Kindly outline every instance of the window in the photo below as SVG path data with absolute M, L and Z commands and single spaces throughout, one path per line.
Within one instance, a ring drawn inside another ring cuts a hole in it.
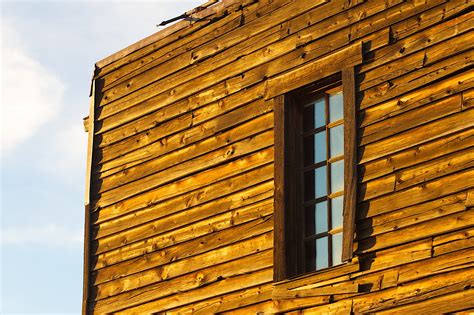
M 352 243 L 353 239 L 356 177 L 356 149 L 354 82 L 353 70 L 349 69 L 337 74 L 286 94 L 277 99 L 275 107 L 275 168 L 275 183 L 276 187 L 275 208 L 275 255 L 275 280 L 281 280 L 293 276 L 320 270 L 340 264 L 352 258 Z

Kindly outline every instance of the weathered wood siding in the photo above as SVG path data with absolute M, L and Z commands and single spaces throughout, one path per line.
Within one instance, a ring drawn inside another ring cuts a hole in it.
M 195 14 L 198 22 L 183 22 L 96 65 L 93 118 L 88 131 L 94 133 L 90 188 L 90 221 L 87 252 L 87 309 L 96 313 L 127 313 L 206 314 L 215 313 L 244 314 L 290 312 L 310 314 L 379 312 L 385 314 L 454 312 L 474 308 L 473 282 L 474 278 L 474 72 L 473 68 L 474 14 L 469 0 L 368 0 L 306 0 L 228 0 Z M 352 262 L 291 281 L 273 283 L 274 95 L 295 87 L 294 69 L 317 79 L 334 71 L 334 63 L 356 64 L 358 112 L 359 171 L 355 258 Z M 361 51 L 359 58 L 351 53 Z

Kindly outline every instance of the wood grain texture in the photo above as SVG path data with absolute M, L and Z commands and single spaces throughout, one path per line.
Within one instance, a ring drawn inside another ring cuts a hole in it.
M 472 308 L 474 179 L 474 60 L 473 1 L 461 0 L 406 1 L 344 0 L 297 1 L 288 0 L 211 1 L 189 12 L 194 21 L 181 21 L 97 63 L 87 129 L 89 138 L 86 198 L 83 313 L 236 314 L 311 314 L 406 313 L 462 313 Z M 285 197 L 299 189 L 285 180 L 283 171 L 290 158 L 301 155 L 288 135 L 298 133 L 284 125 L 292 117 L 283 104 L 298 87 L 342 76 L 344 96 L 345 155 L 344 241 L 343 264 L 300 275 L 288 255 L 303 247 L 294 236 L 305 236 L 301 227 L 287 233 L 292 220 L 298 221 Z

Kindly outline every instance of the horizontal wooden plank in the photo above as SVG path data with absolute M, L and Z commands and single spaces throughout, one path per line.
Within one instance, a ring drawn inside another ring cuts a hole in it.
M 356 257 L 351 261 L 343 264 L 332 268 L 327 269 L 323 269 L 315 273 L 304 275 L 296 278 L 290 279 L 275 283 L 274 285 L 280 289 L 292 289 L 305 286 L 310 285 L 324 281 L 342 276 L 349 274 L 353 272 L 359 271 L 359 263 L 357 257 Z
M 132 45 L 127 47 L 116 53 L 96 63 L 97 67 L 101 68 L 103 74 L 117 69 L 124 64 L 128 63 L 132 60 L 137 59 L 153 50 L 165 45 L 172 41 L 185 36 L 199 28 L 209 23 L 211 19 L 204 19 L 207 17 L 215 15 L 219 12 L 223 13 L 227 10 L 235 10 L 240 8 L 237 4 L 242 4 L 242 1 L 228 0 L 224 0 L 219 4 L 201 11 L 193 10 L 189 13 L 194 15 L 192 16 L 200 21 L 196 23 L 190 23 L 187 21 L 181 21 L 154 34 Z
M 469 147 L 474 146 L 474 129 L 466 129 L 466 130 L 421 144 L 400 152 L 390 155 L 386 157 L 371 161 L 364 164 L 359 167 L 359 174 L 363 175 L 358 179 L 363 182 L 381 176 L 391 173 L 394 171 L 443 156 Z
M 423 12 L 411 18 L 396 23 L 391 26 L 394 38 L 398 40 L 402 39 L 414 33 L 438 23 L 456 16 L 472 6 L 469 0 L 451 0 L 453 1 L 448 1 L 442 5 Z
M 470 90 L 465 91 L 462 93 L 463 109 L 466 109 L 474 106 L 474 89 L 470 89 Z
M 116 307 L 127 306 L 147 301 L 147 299 L 141 299 L 146 291 L 149 300 L 155 299 L 187 291 L 201 287 L 217 281 L 223 278 L 227 278 L 242 274 L 248 273 L 272 266 L 272 250 L 263 250 L 261 252 L 245 257 L 246 251 L 229 256 L 227 261 L 218 261 L 219 254 L 215 257 L 216 263 L 211 265 L 188 264 L 184 267 L 179 267 L 180 263 L 172 263 L 168 269 L 171 272 L 164 282 L 160 274 L 161 271 L 156 269 L 149 272 L 144 272 L 138 273 L 132 276 L 114 281 L 107 282 L 98 286 L 96 300 L 104 299 L 104 301 L 112 304 Z M 142 291 L 139 296 L 131 290 L 135 289 Z M 181 269 L 176 274 L 173 266 Z
M 193 314 L 198 315 L 215 314 L 219 314 L 226 311 L 261 302 L 271 299 L 272 288 L 270 282 L 268 284 L 233 292 L 219 296 L 215 296 L 204 300 L 195 302 L 191 304 L 171 310 L 165 312 L 165 314 L 170 315 Z
M 472 227 L 467 229 L 439 236 L 433 239 L 433 256 L 441 255 L 468 248 L 474 247 L 474 230 Z
M 473 19 L 474 13 L 469 12 L 462 15 L 431 27 L 423 31 L 414 34 L 399 40 L 392 45 L 380 49 L 375 51 L 371 61 L 364 64 L 361 68 L 361 72 L 365 72 L 376 67 L 404 56 L 408 55 L 446 40 L 459 34 L 464 33 L 473 29 L 474 25 Z
M 161 249 L 152 247 L 146 249 L 150 252 L 133 257 L 130 252 L 119 253 L 118 258 L 111 255 L 103 255 L 107 258 L 103 261 L 98 260 L 95 266 L 100 270 L 93 272 L 95 284 L 99 284 L 169 263 L 197 255 L 224 246 L 238 242 L 245 239 L 254 237 L 272 230 L 272 219 L 260 219 L 236 225 L 231 228 L 213 232 L 183 243 Z
M 161 126 L 125 139 L 110 146 L 104 147 L 100 152 L 101 156 L 97 158 L 96 163 L 102 163 L 99 171 L 104 171 L 108 169 L 123 165 L 128 162 L 141 161 L 156 157 L 188 144 L 201 140 L 208 137 L 266 113 L 272 110 L 273 102 L 265 102 L 257 100 L 238 109 L 200 124 L 194 125 L 200 118 L 195 116 L 191 113 L 181 116 L 177 119 L 172 120 L 163 127 Z M 178 134 L 178 131 L 188 129 L 185 131 Z M 103 162 L 114 160 L 106 164 Z M 175 125 L 176 128 L 169 127 Z
M 220 165 L 253 153 L 273 145 L 274 142 L 273 131 L 269 130 L 238 142 L 200 156 L 194 159 L 187 160 L 175 165 L 142 178 L 125 183 L 118 187 L 101 192 L 99 197 L 103 205 L 111 204 L 135 196 L 144 192 L 187 177 L 197 173 L 202 174 L 206 172 L 219 172 Z M 225 171 L 221 173 L 225 177 Z
M 360 129 L 360 145 L 365 145 L 369 143 L 374 142 L 421 125 L 426 123 L 460 111 L 462 110 L 462 98 L 461 94 L 457 94 L 432 103 L 431 103 L 390 118 L 385 119 L 373 124 L 369 125 L 364 128 Z
M 225 179 L 264 165 L 272 161 L 273 157 L 273 148 L 268 148 L 251 155 L 231 162 L 211 170 L 199 173 L 194 176 L 188 177 L 131 198 L 104 207 L 106 204 L 100 198 L 94 205 L 95 209 L 101 206 L 98 216 L 98 221 L 103 221 L 137 210 L 148 207 L 178 195 L 213 184 L 218 181 L 226 180 Z
M 474 85 L 474 81 L 473 77 L 474 71 L 470 70 L 453 76 L 444 80 L 430 84 L 429 87 L 415 90 L 397 98 L 367 109 L 361 112 L 360 117 L 360 126 L 365 127 L 369 125 L 395 116 L 415 108 L 463 91 L 472 88 Z
M 268 82 L 265 99 L 269 99 L 295 89 L 322 79 L 338 72 L 343 68 L 353 66 L 362 63 L 362 46 L 360 42 L 343 49 L 318 60 L 271 79 Z
M 142 229 L 137 230 L 129 230 L 103 238 L 98 239 L 97 243 L 96 252 L 98 254 L 143 240 L 145 244 L 154 243 L 156 248 L 163 248 L 167 242 L 174 244 L 201 236 L 202 235 L 234 226 L 244 222 L 252 220 L 272 213 L 273 202 L 270 198 L 263 201 L 240 208 L 229 211 L 189 224 L 183 223 L 184 227 L 176 228 L 164 233 L 160 230 L 156 230 L 154 225 L 148 226 L 149 232 Z
M 474 121 L 474 110 L 466 110 L 459 113 L 451 115 L 445 118 L 437 120 L 403 132 L 376 142 L 365 145 L 360 149 L 361 155 L 360 163 L 364 163 L 384 156 L 388 154 L 392 154 L 422 143 L 455 133 L 455 132 L 472 127 L 472 121 Z
M 162 312 L 174 308 L 218 295 L 266 283 L 271 281 L 273 272 L 272 268 L 267 269 L 249 274 L 238 276 L 222 280 L 218 282 L 204 287 L 199 290 L 194 290 L 180 294 L 179 300 L 173 296 L 166 298 L 157 300 L 134 307 L 126 308 L 117 314 Z M 98 313 L 104 311 L 98 308 L 97 308 Z
M 212 222 L 210 226 L 200 225 L 199 222 L 190 226 L 192 232 L 188 232 L 187 228 L 185 227 L 148 238 L 128 244 L 123 244 L 123 246 L 98 255 L 94 268 L 95 269 L 137 257 L 171 246 L 202 236 L 207 235 L 224 230 L 233 226 L 260 218 L 263 221 L 273 220 L 267 217 L 272 211 L 272 204 L 266 204 L 261 206 L 250 207 L 250 209 L 245 209 L 251 213 L 242 212 L 242 218 L 237 217 L 233 217 L 231 213 L 227 215 L 220 215 L 218 218 L 225 220 L 213 222 L 213 218 L 208 219 L 206 223 Z M 254 212 L 260 210 L 262 214 L 267 216 L 261 217 L 259 213 Z M 102 247 L 107 247 L 106 243 Z M 162 251 L 162 254 L 166 253 L 166 251 Z M 263 223 L 258 221 L 256 224 Z
M 107 98 L 102 101 L 101 104 L 107 104 L 142 87 L 147 86 L 160 79 L 168 77 L 179 70 L 209 58 L 222 51 L 228 50 L 231 47 L 242 43 L 247 44 L 257 35 L 263 33 L 268 29 L 272 31 L 276 25 L 288 19 L 295 18 L 307 11 L 322 6 L 326 1 L 322 0 L 309 3 L 299 3 L 293 2 L 291 6 L 287 5 L 282 6 L 271 14 L 264 15 L 259 18 L 242 25 L 239 28 L 209 42 L 202 47 L 197 47 L 173 58 L 167 58 L 167 60 L 150 71 L 118 84 L 105 94 Z M 214 69 L 218 68 L 220 64 L 216 62 L 215 68 L 206 68 L 199 65 L 202 74 Z M 227 59 L 233 60 L 230 54 L 226 54 Z M 258 47 L 258 46 L 249 51 L 251 52 Z M 187 80 L 181 80 L 182 84 Z
M 349 282 L 343 282 L 345 283 L 320 287 L 308 289 L 294 289 L 290 290 L 286 289 L 275 288 L 272 295 L 272 300 L 281 300 L 288 299 L 309 297 L 318 296 L 333 295 L 349 293 L 358 293 L 359 285 Z
M 249 174 L 244 174 L 243 179 L 250 179 L 245 182 L 239 182 L 235 185 L 218 191 L 222 193 L 215 197 L 212 203 L 207 203 L 209 195 L 205 195 L 200 198 L 195 197 L 203 191 L 194 192 L 175 198 L 169 200 L 152 207 L 107 221 L 93 226 L 95 239 L 116 233 L 123 230 L 137 227 L 148 222 L 152 222 L 158 231 L 167 231 L 182 226 L 184 222 L 190 223 L 227 211 L 251 204 L 260 200 L 273 196 L 273 182 L 268 180 L 273 175 L 269 173 L 266 174 L 259 172 L 260 177 L 256 178 Z M 166 211 L 160 211 L 160 207 L 165 207 L 165 209 L 172 209 L 173 216 L 160 220 L 159 219 L 170 214 L 170 210 Z M 218 185 L 211 188 L 222 188 Z
M 436 236 L 454 231 L 458 229 L 466 228 L 467 226 L 471 225 L 474 218 L 474 210 L 468 210 L 448 215 L 400 229 L 373 237 L 369 239 L 357 242 L 358 246 L 357 252 L 360 253 L 372 252 L 380 249 L 413 241 L 428 237 Z
M 451 174 L 466 169 L 472 168 L 474 165 L 474 148 L 459 151 L 451 154 L 407 169 L 401 170 L 396 172 L 396 181 L 395 190 L 400 190 L 424 182 L 449 174 Z
M 472 180 L 474 173 L 474 169 L 473 168 L 450 175 L 404 190 L 391 194 L 373 199 L 369 202 L 365 203 L 359 212 L 359 218 L 370 217 L 384 213 L 386 213 L 400 209 L 423 202 L 435 199 L 468 189 L 473 187 L 474 184 Z
M 227 146 L 230 146 L 239 141 L 252 136 L 273 127 L 273 113 L 268 113 L 223 132 L 168 153 L 145 161 L 139 164 L 131 165 L 126 164 L 121 167 L 122 171 L 117 171 L 117 169 L 100 173 L 96 179 L 100 179 L 100 190 L 107 190 L 107 187 L 117 187 L 129 181 L 138 179 L 149 175 L 158 170 L 162 170 L 174 165 L 190 160 L 207 152 Z
M 451 272 L 436 276 L 426 278 L 400 286 L 354 298 L 353 304 L 354 312 L 358 312 L 363 313 L 379 311 L 392 308 L 395 306 L 407 304 L 419 301 L 423 301 L 433 297 L 440 296 L 447 293 L 455 292 L 472 282 L 473 278 L 472 270 L 464 269 L 457 271 Z
M 378 312 L 378 314 L 383 314 L 385 315 L 392 314 L 426 313 L 424 314 L 433 313 L 445 313 L 454 314 L 454 312 L 468 308 L 474 308 L 474 288 L 465 290 L 435 297 L 429 299 L 424 301 L 420 301 L 406 305 Z M 471 314 L 471 312 L 460 312 L 460 314 Z
M 466 195 L 465 191 L 457 194 L 435 199 L 431 201 L 400 209 L 399 210 L 386 213 L 373 217 L 368 218 L 358 222 L 357 239 L 362 239 L 367 237 L 398 230 L 398 229 L 446 215 L 466 210 L 465 204 Z
M 362 91 L 382 83 L 387 82 L 392 79 L 413 71 L 416 71 L 424 66 L 435 63 L 449 56 L 454 55 L 469 49 L 469 43 L 474 39 L 474 32 L 470 31 L 451 38 L 412 54 L 391 61 L 376 68 L 363 73 L 359 76 L 361 81 L 359 88 Z
M 464 69 L 470 68 L 474 62 L 474 50 L 469 50 L 451 57 L 447 56 L 445 59 L 435 63 L 418 68 L 417 70 L 374 86 L 362 92 L 360 96 L 360 108 L 363 109 L 370 107 L 387 100 L 398 97 L 402 94 L 423 86 L 427 84 L 449 76 Z

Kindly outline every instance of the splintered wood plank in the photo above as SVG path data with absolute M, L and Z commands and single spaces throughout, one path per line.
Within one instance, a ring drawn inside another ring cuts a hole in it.
M 212 212 L 213 207 L 228 207 L 229 211 L 240 205 L 251 204 L 253 200 L 258 202 L 260 194 L 267 194 L 273 189 L 271 180 L 273 176 L 273 163 L 265 166 L 205 187 L 167 200 L 161 201 L 155 204 L 151 204 L 147 207 L 113 219 L 109 221 L 103 221 L 99 214 L 102 212 L 95 213 L 94 219 L 98 222 L 97 238 L 136 226 L 143 223 L 165 217 L 171 214 L 176 215 L 184 210 L 189 209 L 186 213 L 203 210 L 203 217 Z M 230 196 L 231 200 L 243 198 L 243 201 L 238 201 L 230 202 L 235 206 L 227 205 L 228 198 L 224 198 L 233 193 L 238 193 L 234 196 Z M 104 232 L 99 231 L 101 227 L 104 227 Z M 188 219 L 193 220 L 193 216 L 191 214 Z M 220 208 L 216 208 L 216 215 Z M 256 186 L 263 185 L 261 189 Z M 208 203 L 213 200 L 216 203 Z M 247 189 L 239 193 L 242 189 Z
M 239 290 L 266 283 L 271 281 L 273 276 L 273 271 L 271 267 L 263 270 L 226 279 L 221 280 L 207 286 L 202 287 L 198 290 L 193 290 L 180 294 L 179 298 L 172 296 L 156 300 L 143 304 L 118 311 L 117 314 L 143 313 L 162 312 L 183 305 L 207 299 L 217 295 Z M 96 312 L 103 312 L 108 310 L 97 308 Z
M 259 219 L 236 225 L 229 229 L 217 230 L 213 232 L 183 243 L 161 249 L 155 248 L 149 248 L 150 252 L 133 257 L 126 252 L 122 256 L 104 255 L 106 260 L 98 260 L 95 267 L 99 268 L 94 274 L 95 280 L 94 284 L 98 284 L 123 277 L 172 262 L 178 261 L 187 258 L 224 246 L 235 243 L 245 239 L 252 238 L 272 230 L 272 219 Z
M 423 301 L 432 298 L 446 294 L 462 290 L 464 286 L 469 285 L 474 279 L 474 274 L 472 269 L 462 269 L 457 271 L 449 272 L 415 281 L 393 288 L 360 296 L 354 298 L 353 303 L 353 311 L 356 313 L 366 313 L 380 311 L 386 309 L 390 309 L 394 307 L 419 301 Z
M 219 42 L 220 45 L 212 45 L 211 49 L 201 51 L 195 51 L 192 57 L 184 56 L 160 65 L 154 69 L 153 73 L 159 73 L 158 77 L 151 73 L 136 77 L 133 83 L 126 81 L 109 90 L 101 101 L 101 105 L 109 104 L 145 86 L 144 93 L 159 88 L 158 91 L 185 85 L 191 80 L 201 76 L 200 81 L 207 81 L 206 77 L 218 78 L 220 74 L 227 70 L 228 74 L 221 79 L 237 74 L 238 69 L 246 68 L 244 60 L 248 58 L 237 59 L 237 55 L 247 55 L 257 62 L 266 62 L 266 58 L 260 61 L 255 58 L 261 48 L 273 44 L 277 46 L 284 42 L 283 37 L 289 37 L 291 41 L 295 41 L 297 37 L 292 34 L 280 33 L 281 28 L 278 24 L 292 18 L 300 21 L 300 27 L 293 32 L 309 27 L 306 23 L 301 23 L 307 19 L 302 13 L 311 9 L 320 7 L 327 1 L 321 0 L 309 3 L 292 2 L 292 6 L 285 6 L 270 15 L 255 20 L 245 25 L 237 31 L 229 33 L 226 37 L 230 40 L 227 44 L 222 38 Z M 214 58 L 208 58 L 217 52 L 212 47 L 217 47 L 219 51 L 226 48 L 226 53 L 218 55 Z M 234 66 L 222 67 L 230 63 Z M 194 64 L 198 65 L 195 67 L 187 67 Z M 322 20 L 327 14 L 322 14 Z M 199 63 L 200 59 L 207 59 Z M 184 68 L 186 71 L 177 71 Z M 159 87 L 164 84 L 164 89 Z M 156 91 L 151 93 L 158 94 Z
M 396 172 L 396 181 L 395 190 L 399 190 L 446 175 L 470 168 L 474 166 L 474 148 L 463 150 L 422 164 L 402 170 Z
M 443 98 L 463 91 L 472 88 L 474 85 L 474 70 L 469 70 L 459 74 L 454 75 L 444 80 L 431 84 L 427 87 L 424 87 L 410 92 L 392 100 L 387 101 L 380 104 L 361 111 L 360 116 L 360 127 L 365 127 L 371 124 L 399 115 L 410 110 Z
M 391 173 L 402 168 L 411 166 L 417 164 L 467 148 L 474 146 L 474 129 L 468 129 L 461 132 L 456 133 L 422 144 L 413 147 L 404 151 L 393 154 L 386 157 L 368 162 L 359 167 L 359 173 L 363 175 L 358 179 L 363 182 L 381 176 Z
M 167 246 L 166 243 L 174 244 L 227 228 L 264 216 L 268 215 L 272 213 L 273 203 L 272 199 L 267 199 L 260 202 L 241 208 L 236 209 L 232 211 L 228 211 L 218 215 L 192 223 L 183 227 L 174 229 L 164 233 L 154 229 L 154 226 L 148 226 L 149 232 L 143 229 L 135 230 L 127 230 L 123 232 L 102 238 L 97 241 L 96 253 L 98 254 L 145 239 L 144 243 L 148 244 L 155 241 L 152 237 L 156 239 L 155 247 L 162 248 Z
M 365 145 L 369 143 L 374 142 L 407 130 L 408 129 L 419 126 L 426 123 L 460 111 L 462 110 L 462 98 L 461 94 L 457 94 L 438 101 L 422 106 L 396 116 L 383 120 L 360 129 L 360 145 Z
M 423 202 L 432 200 L 471 188 L 474 186 L 474 169 L 471 168 L 446 176 L 391 194 L 376 198 L 368 202 L 363 204 L 363 208 L 360 211 L 360 218 L 368 217 L 372 217 L 379 214 L 386 213 L 400 209 Z
M 126 164 L 120 167 L 121 171 L 114 169 L 99 174 L 95 180 L 100 180 L 101 188 L 99 192 L 122 185 L 127 182 L 141 178 L 174 165 L 188 161 L 205 153 L 227 146 L 231 148 L 238 141 L 255 135 L 273 127 L 273 113 L 268 113 L 228 130 L 205 139 L 168 153 L 146 161 L 136 165 L 130 165 Z M 110 174 L 113 170 L 116 173 Z
M 214 183 L 267 164 L 273 160 L 273 148 L 271 147 L 237 160 L 231 162 L 219 167 L 206 171 L 197 174 L 174 182 L 119 202 L 111 204 L 104 203 L 100 198 L 95 204 L 95 209 L 100 208 L 97 220 L 102 221 L 156 204 L 163 201 L 176 196 Z
M 168 213 L 159 212 L 159 208 L 151 209 L 147 209 L 101 223 L 93 227 L 95 239 L 98 239 L 121 231 L 126 229 L 130 229 L 138 234 L 142 233 L 138 231 L 146 231 L 145 224 L 147 223 L 153 226 L 153 230 L 157 231 L 164 232 L 177 228 L 185 224 L 189 224 L 226 211 L 230 211 L 240 207 L 248 205 L 273 196 L 273 182 L 268 180 L 264 174 L 260 174 L 263 176 L 257 180 L 263 180 L 263 182 L 256 182 L 255 186 L 247 187 L 255 183 L 251 182 L 242 183 L 242 187 L 233 187 L 234 191 L 221 191 L 222 195 L 217 196 L 215 200 L 211 203 L 206 203 L 206 198 L 192 204 L 188 201 L 192 200 L 193 194 L 187 194 L 179 197 L 179 201 L 175 198 L 169 201 L 161 203 L 160 206 L 171 207 L 173 210 L 173 215 L 167 216 Z M 236 190 L 234 189 L 245 188 L 242 190 Z
M 358 198 L 359 202 L 362 201 L 367 201 L 376 197 L 395 191 L 396 177 L 394 174 L 379 178 L 360 184 L 358 188 Z
M 101 156 L 97 158 L 97 163 L 102 163 L 99 171 L 104 171 L 112 168 L 117 167 L 129 162 L 142 161 L 164 154 L 188 144 L 204 139 L 215 134 L 264 114 L 272 110 L 272 103 L 258 100 L 238 108 L 238 109 L 212 119 L 201 124 L 197 123 L 198 118 L 194 118 L 192 113 L 186 114 L 168 122 L 165 129 L 158 127 L 125 139 L 112 145 L 105 147 L 100 150 Z M 175 129 L 171 128 L 172 125 L 181 126 Z M 197 125 L 193 125 L 196 120 Z M 103 163 L 109 161 L 109 163 Z
M 474 210 L 470 210 L 462 211 L 413 225 L 373 237 L 369 239 L 359 241 L 357 252 L 362 253 L 375 251 L 384 248 L 428 237 L 436 236 L 447 233 L 470 226 L 474 217 Z
M 198 172 L 202 173 L 214 168 L 218 168 L 219 165 L 258 151 L 273 145 L 273 131 L 270 130 L 248 138 L 220 149 L 180 163 L 142 178 L 128 182 L 120 186 L 110 189 L 106 191 L 100 192 L 100 199 L 105 204 L 111 204 L 137 195 L 149 190 L 180 179 Z
M 141 299 L 142 294 L 138 297 L 134 296 L 133 290 L 138 289 L 149 293 L 153 292 L 156 294 L 150 296 L 154 299 L 180 293 L 201 287 L 217 281 L 221 278 L 226 278 L 259 270 L 266 268 L 271 267 L 273 258 L 271 250 L 262 250 L 262 252 L 245 256 L 248 253 L 244 251 L 238 255 L 237 253 L 229 256 L 227 261 L 218 260 L 219 255 L 216 256 L 216 264 L 210 266 L 206 264 L 200 265 L 192 265 L 188 264 L 185 268 L 179 266 L 180 262 L 172 263 L 168 269 L 171 273 L 169 277 L 163 280 L 160 273 L 165 270 L 157 268 L 148 272 L 141 272 L 126 278 L 116 280 L 104 283 L 97 287 L 97 295 L 96 300 L 107 299 L 109 303 L 113 303 L 114 307 L 127 306 L 147 301 Z M 173 266 L 183 269 L 176 273 Z
M 191 232 L 184 228 L 179 229 L 132 243 L 104 253 L 97 256 L 97 261 L 94 268 L 97 269 L 108 265 L 117 263 L 159 250 L 199 237 L 212 234 L 252 220 L 260 219 L 263 222 L 256 222 L 261 224 L 265 221 L 274 221 L 268 216 L 272 211 L 272 204 L 262 206 L 251 210 L 260 210 L 262 213 L 247 214 L 243 213 L 243 218 L 235 218 L 236 222 L 232 222 L 232 217 L 225 221 L 220 221 L 212 222 L 212 218 L 202 223 L 207 224 L 211 221 L 211 225 L 200 225 L 199 222 L 190 226 Z M 160 254 L 166 254 L 166 250 Z
M 462 94 L 462 105 L 463 109 L 466 109 L 474 106 L 474 89 L 469 89 L 471 90 L 464 91 Z
M 358 223 L 359 228 L 357 234 L 357 239 L 362 239 L 367 237 L 398 230 L 398 229 L 430 220 L 439 217 L 466 210 L 466 207 L 464 204 L 466 196 L 465 192 L 454 195 L 448 196 L 424 203 L 383 214 L 363 220 Z
M 457 15 L 468 8 L 473 6 L 472 5 L 469 0 L 453 0 L 447 2 L 442 5 L 423 12 L 411 18 L 403 20 L 391 26 L 393 35 L 395 39 L 399 40 L 419 31 Z
M 462 310 L 474 307 L 474 289 L 467 289 L 453 293 L 431 298 L 427 300 L 414 303 L 377 312 L 377 314 L 382 314 L 386 315 L 393 314 L 400 314 L 421 313 L 426 314 L 433 313 L 454 314 L 453 312 L 460 311 L 461 309 L 461 312 L 456 314 L 473 314 L 470 312 L 462 312 Z
M 161 95 L 164 103 L 168 103 L 171 99 L 175 101 L 195 93 L 197 89 L 201 90 L 210 84 L 214 84 L 217 81 L 241 74 L 241 69 L 246 69 L 254 67 L 279 57 L 291 51 L 296 47 L 300 45 L 302 41 L 307 42 L 316 39 L 311 35 L 316 31 L 321 30 L 323 26 L 316 23 L 308 27 L 306 19 L 297 22 L 302 30 L 289 36 L 284 32 L 276 38 L 269 42 L 265 43 L 263 39 L 255 42 L 252 46 L 265 47 L 252 53 L 240 52 L 235 54 L 245 56 L 223 67 L 219 67 L 219 62 L 212 58 L 212 65 L 203 66 L 205 62 L 211 59 L 204 61 L 196 74 L 187 74 L 179 72 L 166 78 L 165 82 L 157 81 L 147 86 L 141 94 L 132 98 L 128 97 L 123 97 L 115 102 L 111 103 L 111 111 L 116 112 L 122 109 L 131 107 L 131 106 L 155 95 Z M 317 10 L 317 14 L 314 15 L 316 20 L 327 24 L 327 31 L 335 31 L 359 20 L 366 16 L 355 10 L 349 13 L 343 12 L 337 17 L 337 23 L 328 23 L 327 20 L 323 20 L 325 15 L 329 14 L 330 10 Z M 381 11 L 402 1 L 395 0 L 390 3 L 368 2 L 363 4 L 364 9 L 360 8 L 364 12 L 374 14 L 374 8 Z M 195 78 L 184 83 L 182 82 L 183 78 Z M 212 71 L 203 76 L 203 70 L 207 71 L 212 68 Z M 226 56 L 233 55 L 228 49 Z M 330 8 L 336 8 L 332 2 Z M 323 37 L 326 33 L 320 35 Z
M 437 62 L 445 58 L 462 52 L 470 49 L 470 44 L 474 39 L 474 31 L 470 31 L 446 40 L 423 50 L 399 59 L 396 59 L 367 72 L 360 76 L 361 81 L 360 86 L 361 91 L 372 87 L 408 73 Z
M 457 252 L 451 253 L 448 255 L 436 257 L 439 259 L 430 259 L 423 262 L 420 262 L 414 265 L 401 267 L 399 270 L 398 282 L 401 283 L 409 282 L 427 275 L 433 275 L 445 273 L 452 270 L 470 268 L 474 267 L 474 247 Z
M 432 243 L 433 243 L 431 238 L 425 239 L 400 245 L 395 247 L 375 252 L 373 255 L 360 256 L 361 268 L 363 271 L 359 273 L 352 274 L 350 278 L 357 279 L 361 276 L 384 270 L 384 272 L 388 270 L 399 270 L 395 267 L 431 258 Z M 362 284 L 362 281 L 357 283 Z
M 472 30 L 474 26 L 474 12 L 468 12 L 463 15 L 436 25 L 427 29 L 397 41 L 392 45 L 380 49 L 374 52 L 371 62 L 365 63 L 361 68 L 361 72 L 365 72 L 376 67 L 386 63 L 400 58 L 441 42 L 462 33 Z
M 96 129 L 96 135 L 101 134 L 99 147 L 103 147 L 159 126 L 184 114 L 193 114 L 193 125 L 202 123 L 215 117 L 226 113 L 236 108 L 256 100 L 263 96 L 263 84 L 258 84 L 248 89 L 243 89 L 234 94 L 215 100 L 211 96 L 204 94 L 198 94 L 194 97 L 173 103 L 168 106 L 157 108 L 153 111 L 149 112 L 151 108 L 155 108 L 154 103 L 159 102 L 153 98 L 129 110 L 120 113 L 100 121 L 100 129 Z M 143 113 L 140 111 L 143 107 Z M 135 117 L 140 114 L 141 116 Z
M 472 121 L 474 121 L 474 110 L 467 110 L 420 126 L 400 133 L 376 142 L 365 145 L 361 148 L 362 156 L 359 163 L 364 163 L 384 156 L 388 154 L 392 154 L 422 143 L 455 133 L 455 132 L 472 127 Z
M 461 250 L 467 248 L 474 247 L 474 230 L 472 227 L 461 231 L 459 231 L 440 236 L 433 239 L 433 256 L 437 256 Z
M 474 49 L 465 52 L 448 58 L 430 65 L 421 67 L 415 71 L 409 73 L 382 83 L 376 86 L 370 88 L 362 92 L 360 98 L 360 108 L 363 109 L 370 107 L 382 102 L 399 96 L 410 91 L 442 78 L 447 77 L 466 68 L 470 68 L 474 62 Z

